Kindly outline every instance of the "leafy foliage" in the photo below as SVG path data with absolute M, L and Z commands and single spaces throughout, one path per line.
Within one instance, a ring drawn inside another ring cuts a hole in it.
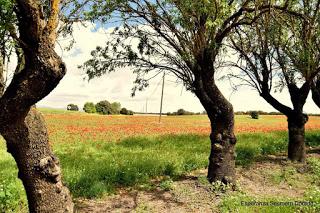
M 123 108 L 120 110 L 120 114 L 127 115 L 132 115 L 135 113 L 131 110 L 129 110 L 125 108 Z
M 87 13 L 87 18 L 93 20 L 99 20 L 105 23 L 111 16 L 113 21 L 119 23 L 119 27 L 116 27 L 111 35 L 111 40 L 107 42 L 105 47 L 98 47 L 90 53 L 92 57 L 81 66 L 86 72 L 89 79 L 100 76 L 121 67 L 130 67 L 136 75 L 135 85 L 132 92 L 133 96 L 137 90 L 142 90 L 147 86 L 150 79 L 149 71 L 155 71 L 156 75 L 164 71 L 168 71 L 179 79 L 189 90 L 193 90 L 195 78 L 199 73 L 202 70 L 212 76 L 215 71 L 219 66 L 218 55 L 223 48 L 223 42 L 226 37 L 234 27 L 245 24 L 251 24 L 255 18 L 254 15 L 255 8 L 265 9 L 271 6 L 263 5 L 263 1 L 230 1 L 226 0 L 218 1 L 205 1 L 207 0 L 195 1 L 189 0 L 183 1 L 167 0 L 163 1 L 143 0 L 118 0 L 116 1 L 92 1 L 91 11 Z M 208 62 L 204 68 L 199 65 L 204 61 Z
M 98 102 L 95 106 L 97 113 L 105 115 L 112 114 L 111 106 L 110 102 L 109 102 L 106 100 Z
M 84 105 L 83 110 L 87 113 L 96 113 L 96 108 L 94 103 L 90 102 L 86 102 Z
M 118 102 L 114 102 L 112 103 L 111 104 L 111 114 L 120 114 L 121 106 L 122 105 Z
M 294 110 L 301 111 L 310 90 L 310 87 L 314 79 L 320 71 L 320 29 L 319 25 L 320 17 L 320 3 L 316 0 L 306 2 L 302 1 L 290 1 L 287 12 L 283 13 L 276 10 L 262 15 L 252 26 L 240 26 L 234 29 L 235 34 L 230 39 L 233 47 L 239 55 L 239 60 L 232 64 L 240 69 L 240 73 L 236 74 L 230 74 L 230 77 L 240 79 L 241 83 L 234 86 L 248 85 L 252 87 L 277 110 L 288 115 Z M 272 91 L 282 91 L 285 87 L 288 89 L 294 109 L 286 106 L 275 99 L 271 94 Z
M 15 29 L 14 27 L 16 22 L 15 14 L 13 10 L 14 5 L 12 1 L 8 0 L 0 0 L 0 68 L 0 77 L 1 81 L 5 81 L 5 76 L 4 72 L 6 71 L 4 68 L 5 63 L 9 61 L 10 60 L 10 56 L 12 53 L 14 49 L 14 42 L 12 38 L 13 33 L 14 35 Z M 2 85 L 5 82 L 1 82 Z
M 254 119 L 259 119 L 259 115 L 258 111 L 251 111 L 250 114 L 251 118 Z
M 79 111 L 79 109 L 77 105 L 73 104 L 69 104 L 67 107 L 67 110 L 72 111 Z
M 121 106 L 122 105 L 118 102 L 115 102 L 111 103 L 106 100 L 98 102 L 95 106 L 96 110 L 97 113 L 105 115 L 114 114 L 120 114 Z

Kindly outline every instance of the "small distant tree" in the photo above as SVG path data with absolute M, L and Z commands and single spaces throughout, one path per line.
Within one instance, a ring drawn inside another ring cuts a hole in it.
M 131 110 L 128 110 L 128 115 L 133 115 L 135 113 Z
M 90 102 L 86 102 L 84 105 L 83 110 L 87 113 L 96 113 L 96 108 L 94 103 Z
M 120 114 L 127 115 L 128 115 L 128 110 L 126 108 L 123 108 L 120 110 Z
M 106 100 L 98 102 L 95 106 L 96 110 L 97 113 L 105 115 L 112 114 L 111 111 L 112 113 L 112 108 L 110 102 L 109 102 Z
M 178 109 L 177 111 L 177 115 L 185 115 L 186 113 L 187 112 L 183 109 Z
M 79 109 L 77 105 L 73 104 L 69 104 L 67 107 L 67 110 L 72 111 L 79 111 Z
M 112 103 L 111 104 L 111 114 L 120 114 L 121 106 L 122 105 L 118 102 L 114 102 Z
M 252 119 L 259 119 L 259 113 L 256 111 L 250 111 L 250 115 Z
M 178 109 L 177 112 L 172 113 L 175 115 L 193 115 L 196 113 L 192 112 L 182 109 Z

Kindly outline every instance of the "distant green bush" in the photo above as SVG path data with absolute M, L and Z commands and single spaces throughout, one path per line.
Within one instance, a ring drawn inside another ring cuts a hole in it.
M 120 110 L 120 114 L 127 115 L 133 115 L 134 114 L 133 111 L 129 110 L 125 108 L 123 108 Z
M 67 110 L 72 111 L 79 111 L 79 109 L 77 105 L 73 104 L 68 104 L 67 109 Z
M 128 115 L 128 110 L 126 108 L 123 108 L 120 110 L 120 114 L 127 115 Z
M 105 115 L 111 114 L 112 110 L 111 111 L 111 106 L 110 102 L 109 102 L 106 100 L 98 102 L 95 106 L 97 113 Z
M 254 119 L 259 119 L 259 112 L 257 111 L 251 111 L 250 114 L 251 118 Z
M 86 102 L 84 105 L 83 110 L 87 113 L 96 113 L 96 108 L 94 103 L 90 102 Z
M 112 103 L 111 104 L 111 114 L 120 114 L 121 106 L 122 105 L 118 102 L 114 102 Z
M 109 115 L 120 114 L 121 108 L 121 104 L 119 102 L 115 102 L 111 103 L 109 101 L 105 100 L 98 102 L 95 106 L 97 114 L 98 113 L 104 115 Z

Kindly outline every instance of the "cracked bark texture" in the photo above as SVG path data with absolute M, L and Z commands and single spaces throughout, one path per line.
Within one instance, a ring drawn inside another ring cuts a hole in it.
M 73 212 L 73 205 L 69 190 L 63 185 L 61 178 L 61 171 L 59 161 L 53 154 L 49 145 L 48 135 L 44 119 L 40 113 L 35 108 L 31 108 L 26 117 L 22 120 L 20 120 L 15 123 L 7 125 L 6 131 L 3 131 L 2 134 L 6 141 L 8 152 L 12 154 L 17 164 L 18 170 L 18 176 L 22 181 L 27 194 L 29 210 L 31 212 Z
M 47 95 L 55 88 L 66 73 L 66 69 L 64 64 L 61 59 L 54 50 L 57 23 L 57 19 L 59 0 L 51 0 L 51 13 L 49 18 L 45 19 L 42 13 L 42 6 L 40 0 L 16 0 L 16 13 L 18 20 L 19 37 L 18 42 L 23 51 L 24 59 L 24 66 L 17 65 L 24 68 L 16 72 L 10 84 L 0 99 L 0 132 L 6 141 L 8 152 L 12 154 L 18 166 L 18 176 L 22 181 L 26 191 L 28 202 L 30 212 L 73 212 L 73 203 L 69 191 L 63 184 L 61 178 L 61 172 L 59 161 L 53 154 L 49 145 L 48 133 L 45 122 L 41 114 L 32 106 Z
M 305 138 L 305 125 L 308 120 L 308 116 L 302 113 L 295 113 L 297 114 L 288 117 L 288 129 L 289 135 L 288 154 L 288 158 L 294 161 L 306 162 L 305 161 L 306 157 Z
M 225 184 L 229 183 L 234 184 L 236 179 L 235 174 L 235 155 L 234 148 L 237 141 L 234 132 L 234 113 L 232 104 L 225 98 L 215 83 L 214 76 L 214 69 L 213 64 L 214 58 L 210 57 L 211 53 L 201 55 L 198 62 L 200 68 L 194 72 L 197 73 L 194 84 L 194 92 L 207 112 L 210 121 L 211 127 L 210 142 L 211 140 L 211 150 L 209 158 L 208 174 L 207 178 L 210 183 L 220 181 Z
M 234 117 L 233 108 L 231 104 L 223 97 L 220 91 L 216 89 L 214 94 L 210 95 L 210 99 L 208 100 L 209 96 L 206 97 L 205 92 L 200 90 L 196 91 L 196 95 L 197 95 L 200 101 L 206 110 L 211 124 L 211 135 L 210 133 L 211 149 L 209 159 L 208 173 L 207 177 L 210 183 L 220 181 L 226 184 L 228 183 L 235 184 L 235 156 L 234 149 L 236 142 L 236 138 L 234 134 Z M 214 102 L 209 101 L 209 100 L 214 100 Z

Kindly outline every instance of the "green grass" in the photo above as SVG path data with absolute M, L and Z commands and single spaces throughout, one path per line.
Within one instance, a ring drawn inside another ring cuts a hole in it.
M 150 178 L 165 175 L 174 178 L 194 169 L 206 167 L 207 159 L 209 145 L 206 138 L 192 135 L 186 135 L 184 136 L 169 136 L 150 138 L 143 137 L 129 138 L 117 143 L 108 143 L 98 142 L 94 144 L 71 144 L 59 145 L 59 147 L 55 147 L 56 153 L 60 158 L 63 168 L 65 180 L 74 196 L 88 197 L 89 198 L 101 196 L 106 193 L 113 193 L 116 187 L 131 186 L 148 183 Z
M 46 108 L 36 108 L 40 111 L 45 114 L 75 114 L 84 113 L 80 111 L 71 111 L 63 109 Z
M 207 136 L 189 135 L 166 135 L 168 136 L 127 138 L 119 142 L 90 142 L 86 143 L 74 141 L 73 143 L 56 143 L 53 148 L 56 154 L 60 159 L 62 165 L 64 180 L 71 191 L 74 197 L 98 198 L 104 195 L 112 193 L 119 187 L 139 187 L 148 186 L 152 178 L 161 176 L 165 176 L 172 180 L 190 171 L 197 169 L 206 167 L 210 148 L 210 143 Z M 237 165 L 247 166 L 256 160 L 259 156 L 267 154 L 274 154 L 280 152 L 285 152 L 287 147 L 287 136 L 285 132 L 276 132 L 265 134 L 261 133 L 257 134 L 242 134 L 238 135 L 238 142 L 236 148 L 237 156 L 236 161 Z M 0 163 L 1 167 L 0 176 L 0 209 L 4 209 L 4 212 L 18 212 L 26 206 L 26 200 L 24 191 L 21 183 L 17 178 L 17 170 L 14 162 L 12 158 L 6 151 L 4 143 L 1 140 L 0 147 Z M 307 140 L 309 144 L 315 145 L 319 145 L 319 132 L 313 131 L 307 133 Z M 319 162 L 311 159 L 310 164 L 312 166 L 315 177 L 318 175 L 320 166 Z M 230 206 L 233 201 L 226 200 L 221 208 L 226 209 Z M 170 188 L 170 181 L 161 183 L 163 188 Z M 315 194 L 319 197 L 316 190 L 309 192 Z
M 7 153 L 5 145 L 0 137 L 0 169 L 1 167 L 0 174 L 0 212 L 6 213 L 13 212 L 11 213 L 18 212 L 26 212 L 27 201 L 24 189 L 21 182 L 17 177 L 18 173 L 15 162 L 9 153 Z

